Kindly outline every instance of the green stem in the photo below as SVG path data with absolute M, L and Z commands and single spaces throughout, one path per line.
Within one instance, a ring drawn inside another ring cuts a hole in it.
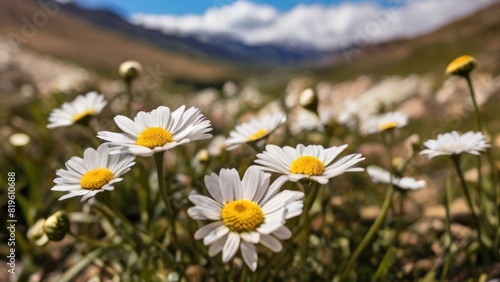
M 175 214 L 168 195 L 168 190 L 167 192 L 168 187 L 165 185 L 165 181 L 163 173 L 163 164 L 164 164 L 163 160 L 164 152 L 160 152 L 155 154 L 154 153 L 154 157 L 156 165 L 158 180 L 158 182 L 160 193 L 166 207 L 167 215 L 171 229 L 172 235 L 172 245 L 176 246 L 178 241 L 177 238 Z
M 239 281 L 242 282 L 243 282 L 247 281 L 248 273 L 248 266 L 244 265 L 243 266 L 242 272 L 241 272 Z
M 76 240 L 84 242 L 90 245 L 95 247 L 106 248 L 110 247 L 113 245 L 109 245 L 103 244 L 99 241 L 86 237 L 82 236 L 76 234 L 71 231 L 68 231 L 68 235 L 69 235 L 76 239 Z
M 460 168 L 460 155 L 452 155 L 451 157 L 453 161 L 455 167 L 460 180 L 461 185 L 468 204 L 471 211 L 471 214 L 478 233 L 478 240 L 481 247 L 482 252 L 485 258 L 486 258 L 485 250 L 482 238 L 482 235 L 480 223 L 476 215 L 471 197 L 467 188 L 467 185 L 464 177 L 462 172 Z
M 216 267 L 217 281 L 223 281 L 227 280 L 227 276 L 225 274 L 224 268 L 223 264 L 215 263 Z
M 158 241 L 153 238 L 146 232 L 138 227 L 134 224 L 127 218 L 123 215 L 113 203 L 111 199 L 107 193 L 101 193 L 106 198 L 103 204 L 98 206 L 101 210 L 113 218 L 114 215 L 119 218 L 122 222 L 130 227 L 134 230 L 137 231 L 141 238 L 144 242 L 153 244 L 165 254 L 169 262 L 172 263 L 175 261 L 171 255 L 165 251 L 164 247 Z
M 309 185 L 306 189 L 308 193 L 305 204 L 304 204 L 302 225 L 303 231 L 302 235 L 303 243 L 301 246 L 301 254 L 302 262 L 305 262 L 307 257 L 307 253 L 309 246 L 310 222 L 310 210 L 317 196 L 319 190 L 319 186 L 317 182 L 313 183 L 315 184 Z
M 477 126 L 479 131 L 483 133 L 483 129 L 481 121 L 479 112 L 479 108 L 475 97 L 475 93 L 473 88 L 471 78 L 470 80 L 470 75 L 465 75 L 467 76 L 464 76 L 467 82 L 470 92 L 472 100 L 475 113 L 476 117 Z
M 126 92 L 128 100 L 127 109 L 131 117 L 134 116 L 133 98 L 132 87 L 132 81 L 134 80 L 125 80 L 126 88 Z
M 399 206 L 398 208 L 399 210 L 396 221 L 396 229 L 394 237 L 391 243 L 391 246 L 395 246 L 398 247 L 399 245 L 399 237 L 403 226 L 404 214 L 404 204 L 406 193 L 405 191 L 400 191 L 399 194 Z
M 480 116 L 479 109 L 476 99 L 475 94 L 474 88 L 473 88 L 471 79 L 469 74 L 468 74 L 464 76 L 467 82 L 469 88 L 470 94 L 472 100 L 475 113 L 476 117 L 477 127 L 479 131 L 483 133 L 483 128 Z M 479 209 L 481 212 L 482 208 L 482 199 L 483 195 L 482 194 L 482 181 L 481 166 L 482 168 L 481 159 L 479 155 L 478 158 L 478 187 Z
M 482 211 L 483 209 L 483 199 L 482 201 L 483 196 L 483 192 L 482 169 L 481 170 L 482 166 L 481 156 L 477 156 L 478 162 L 478 169 L 477 167 L 478 173 L 478 198 L 479 210 Z
M 497 247 L 500 243 L 500 228 L 497 228 L 497 232 L 496 232 L 494 240 L 494 244 L 493 245 L 495 249 L 499 249 Z M 497 257 L 498 260 L 500 254 L 495 252 L 495 256 Z
M 382 209 L 374 222 L 367 233 L 358 246 L 350 258 L 344 270 L 341 275 L 341 280 L 345 280 L 349 274 L 354 264 L 359 256 L 372 240 L 375 235 L 385 220 L 387 214 L 392 204 L 392 199 L 395 192 L 395 189 L 391 187 L 387 194 L 383 204 Z
M 254 141 L 246 143 L 256 151 L 256 153 L 259 153 L 263 151 L 263 149 L 258 146 L 257 141 Z
M 451 248 L 453 239 L 452 238 L 451 227 L 451 222 L 450 209 L 452 196 L 451 183 L 450 177 L 447 177 L 445 192 L 445 201 L 446 223 L 446 231 L 448 238 L 449 241 L 446 247 L 446 251 L 447 255 L 445 264 L 443 270 L 441 274 L 440 281 L 446 281 L 446 279 L 453 256 L 452 257 Z

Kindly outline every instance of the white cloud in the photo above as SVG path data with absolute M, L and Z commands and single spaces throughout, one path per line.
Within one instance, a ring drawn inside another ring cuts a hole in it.
M 279 12 L 273 7 L 241 0 L 234 2 L 230 5 L 211 8 L 202 15 L 186 15 L 182 16 L 138 14 L 132 16 L 131 21 L 149 28 L 158 29 L 170 34 L 209 34 L 230 36 L 250 45 L 271 44 L 312 47 L 320 49 L 333 49 L 352 44 L 363 44 L 379 42 L 399 37 L 411 37 L 434 30 L 453 20 L 467 15 L 493 2 L 493 0 L 392 0 L 393 5 L 382 7 L 374 3 L 364 2 L 351 3 L 345 2 L 338 5 L 325 6 L 317 4 L 306 5 L 301 4 L 286 12 Z

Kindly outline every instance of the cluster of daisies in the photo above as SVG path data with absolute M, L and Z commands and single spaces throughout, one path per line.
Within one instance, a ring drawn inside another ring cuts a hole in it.
M 285 221 L 302 213 L 304 192 L 279 190 L 286 181 L 297 181 L 304 179 L 324 184 L 331 178 L 346 172 L 364 170 L 354 166 L 364 159 L 360 154 L 351 154 L 334 161 L 345 149 L 347 145 L 325 149 L 321 146 L 312 145 L 306 146 L 300 144 L 295 148 L 287 146 L 282 148 L 274 145 L 267 145 L 265 151 L 257 156 L 256 165 L 249 167 L 241 180 L 236 169 L 222 169 L 218 175 L 214 173 L 205 177 L 205 184 L 211 197 L 203 196 L 194 192 L 188 197 L 194 205 L 187 213 L 195 220 L 214 220 L 195 233 L 195 239 L 203 239 L 205 245 L 210 245 L 209 253 L 212 257 L 222 251 L 223 262 L 231 260 L 239 249 L 246 264 L 254 271 L 257 266 L 257 254 L 255 244 L 260 243 L 276 253 L 282 250 L 280 241 L 291 237 L 291 232 L 285 225 Z M 121 176 L 130 170 L 134 163 L 135 156 L 146 157 L 165 151 L 188 142 L 210 138 L 211 124 L 198 109 L 181 107 L 173 112 L 163 105 L 150 112 L 139 112 L 134 119 L 119 115 L 114 118 L 117 126 L 122 132 L 101 131 L 97 133 L 97 137 L 106 141 L 96 149 L 90 148 L 85 149 L 83 158 L 73 157 L 66 164 L 66 169 L 58 169 L 53 190 L 67 192 L 60 200 L 80 196 L 82 201 L 93 201 L 97 193 L 114 189 L 114 185 L 122 180 Z M 283 114 L 278 114 L 245 124 L 238 125 L 225 142 L 228 150 L 245 143 L 261 142 L 286 120 Z M 50 118 L 51 124 L 70 125 L 87 116 L 99 113 L 105 104 L 102 95 L 96 97 L 96 93 L 89 93 L 53 112 Z M 271 174 L 266 172 L 273 172 L 283 174 L 271 183 Z M 100 101 L 95 108 L 92 101 Z
M 331 178 L 347 172 L 357 172 L 365 170 L 355 166 L 365 159 L 361 154 L 351 154 L 338 158 L 348 145 L 325 148 L 320 145 L 279 146 L 268 144 L 263 152 L 257 154 L 255 164 L 249 167 L 241 178 L 236 169 L 221 169 L 219 174 L 213 173 L 206 176 L 204 180 L 209 196 L 203 196 L 193 191 L 188 198 L 195 205 L 188 209 L 188 214 L 195 220 L 213 221 L 199 229 L 193 236 L 197 239 L 202 239 L 205 245 L 209 247 L 209 255 L 214 256 L 221 252 L 224 264 L 232 259 L 239 250 L 245 263 L 255 272 L 257 265 L 256 244 L 261 244 L 274 252 L 282 251 L 281 240 L 289 239 L 293 234 L 285 225 L 286 220 L 302 214 L 304 193 L 299 191 L 280 190 L 286 181 L 327 184 Z M 183 106 L 174 111 L 164 105 L 149 112 L 140 112 L 132 119 L 122 115 L 115 116 L 114 121 L 121 132 L 99 131 L 97 137 L 107 142 L 95 149 L 87 148 L 82 157 L 73 157 L 65 163 L 66 169 L 58 170 L 53 191 L 67 192 L 59 200 L 80 196 L 82 201 L 93 201 L 97 193 L 111 191 L 135 163 L 135 156 L 148 157 L 190 142 L 211 138 L 211 124 L 198 108 Z M 428 140 L 423 145 L 427 148 L 419 153 L 430 158 L 441 155 L 477 154 L 489 147 L 482 133 L 468 132 L 462 135 L 455 131 L 437 136 L 437 140 Z M 262 117 L 237 126 L 222 143 L 228 151 L 244 144 L 256 145 L 257 149 L 265 145 L 267 137 L 286 121 L 286 115 L 281 113 Z M 103 95 L 91 92 L 51 112 L 48 128 L 68 126 L 100 113 L 107 103 Z M 366 134 L 385 132 L 406 126 L 409 120 L 403 113 L 391 112 L 364 121 L 360 130 Z M 405 190 L 413 190 L 425 187 L 424 181 L 406 177 L 399 178 L 379 167 L 369 166 L 367 170 L 373 182 L 388 183 Z M 271 182 L 271 172 L 280 175 Z

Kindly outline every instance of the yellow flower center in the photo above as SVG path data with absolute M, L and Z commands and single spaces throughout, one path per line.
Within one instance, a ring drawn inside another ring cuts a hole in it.
M 255 133 L 256 134 L 251 135 L 248 139 L 249 142 L 258 140 L 259 139 L 260 139 L 265 136 L 268 132 L 268 130 L 266 129 L 261 129 L 259 130 Z
M 245 232 L 255 230 L 259 225 L 263 223 L 265 217 L 263 212 L 260 206 L 254 202 L 242 199 L 231 202 L 225 205 L 221 212 L 221 217 L 223 222 L 230 230 L 238 232 Z
M 382 131 L 383 131 L 395 128 L 397 127 L 398 123 L 394 121 L 389 121 L 391 122 L 387 122 L 383 124 L 379 125 L 379 130 Z
M 317 158 L 313 156 L 302 156 L 294 160 L 290 166 L 290 172 L 296 174 L 304 174 L 312 176 L 317 176 L 323 174 L 325 167 L 322 161 L 321 161 Z
M 445 74 L 450 75 L 450 74 L 455 75 L 465 75 L 467 74 L 474 69 L 477 64 L 475 58 L 471 56 L 467 55 L 464 55 L 457 58 L 450 63 L 447 67 Z
M 90 116 L 95 115 L 95 114 L 94 110 L 90 109 L 83 112 L 77 114 L 73 116 L 72 120 L 74 123 L 85 118 L 86 117 Z
M 90 190 L 95 190 L 100 189 L 105 185 L 109 183 L 113 178 L 114 176 L 112 172 L 109 169 L 105 168 L 98 168 L 89 171 L 84 174 L 80 181 L 80 185 L 83 189 Z
M 169 131 L 163 128 L 157 127 L 150 127 L 141 132 L 138 137 L 135 144 L 138 145 L 147 147 L 151 149 L 156 147 L 160 147 L 166 144 L 174 141 L 173 136 Z

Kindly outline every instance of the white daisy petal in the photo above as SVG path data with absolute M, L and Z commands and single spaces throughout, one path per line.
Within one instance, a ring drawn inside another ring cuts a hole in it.
M 188 209 L 188 213 L 193 219 L 202 220 L 208 219 L 213 220 L 220 220 L 220 210 L 217 210 L 202 208 L 196 206 Z
M 232 232 L 230 232 L 222 250 L 222 260 L 225 264 L 226 263 L 233 258 L 240 246 L 240 239 L 241 241 L 239 234 Z
M 140 134 L 140 132 L 141 132 L 137 126 L 132 120 L 125 116 L 119 115 L 114 118 L 115 124 L 123 131 L 128 134 L 132 136 L 136 136 Z
M 269 189 L 264 192 L 266 192 L 265 196 L 261 199 L 260 204 L 266 204 L 270 198 L 274 197 L 279 190 L 288 179 L 286 176 L 281 176 L 277 178 L 269 188 Z
M 272 233 L 272 235 L 281 240 L 285 240 L 291 238 L 292 234 L 292 233 L 286 226 L 282 226 L 282 227 Z
M 276 253 L 276 252 L 280 252 L 282 249 L 282 245 L 279 240 L 277 240 L 274 236 L 270 235 L 262 235 L 261 238 L 260 243 L 268 248 L 272 251 Z
M 196 231 L 194 235 L 194 238 L 198 240 L 203 238 L 218 227 L 222 225 L 222 222 L 218 221 L 217 221 L 204 226 Z
M 80 201 L 81 202 L 83 202 L 89 199 L 94 197 L 97 193 L 104 191 L 102 190 L 95 190 L 93 191 L 86 193 L 88 194 L 83 195 L 83 196 Z
M 211 231 L 208 235 L 203 238 L 203 241 L 205 245 L 209 245 L 211 244 L 222 237 L 222 236 L 226 235 L 231 231 L 224 225 L 220 225 Z
M 255 195 L 258 190 L 259 186 L 259 179 L 260 181 L 259 174 L 261 173 L 258 169 L 250 167 L 246 171 L 242 180 L 242 198 L 245 199 L 249 200 L 253 200 Z
M 287 205 L 287 209 L 285 211 L 285 219 L 287 219 L 295 217 L 301 214 L 303 210 L 303 202 L 301 201 L 295 201 Z
M 67 185 L 61 184 L 62 185 L 57 185 L 52 188 L 51 190 L 54 191 L 62 191 L 60 192 L 68 191 L 77 190 L 82 187 L 78 184 Z
M 217 202 L 222 203 L 223 199 L 220 187 L 219 186 L 219 177 L 217 174 L 213 173 L 210 175 L 208 175 L 204 178 L 207 189 L 210 194 Z
M 244 233 L 240 233 L 241 238 L 245 241 L 249 243 L 251 243 L 255 244 L 259 243 L 260 237 L 260 233 L 256 232 L 242 232 Z
M 253 271 L 255 271 L 257 267 L 258 258 L 255 245 L 250 243 L 244 242 L 245 241 L 241 242 L 241 253 L 244 261 L 247 266 Z
M 226 235 L 224 236 L 218 240 L 217 240 L 212 244 L 210 245 L 208 253 L 211 258 L 221 252 L 227 239 L 227 235 Z
M 222 209 L 222 205 L 208 197 L 201 195 L 189 195 L 189 200 L 194 203 L 197 207 L 204 209 L 216 211 L 220 211 Z
M 234 190 L 238 189 L 239 188 L 237 182 L 240 179 L 236 170 L 222 169 L 220 172 L 219 184 L 224 202 L 230 202 L 234 200 L 235 199 L 234 194 Z

